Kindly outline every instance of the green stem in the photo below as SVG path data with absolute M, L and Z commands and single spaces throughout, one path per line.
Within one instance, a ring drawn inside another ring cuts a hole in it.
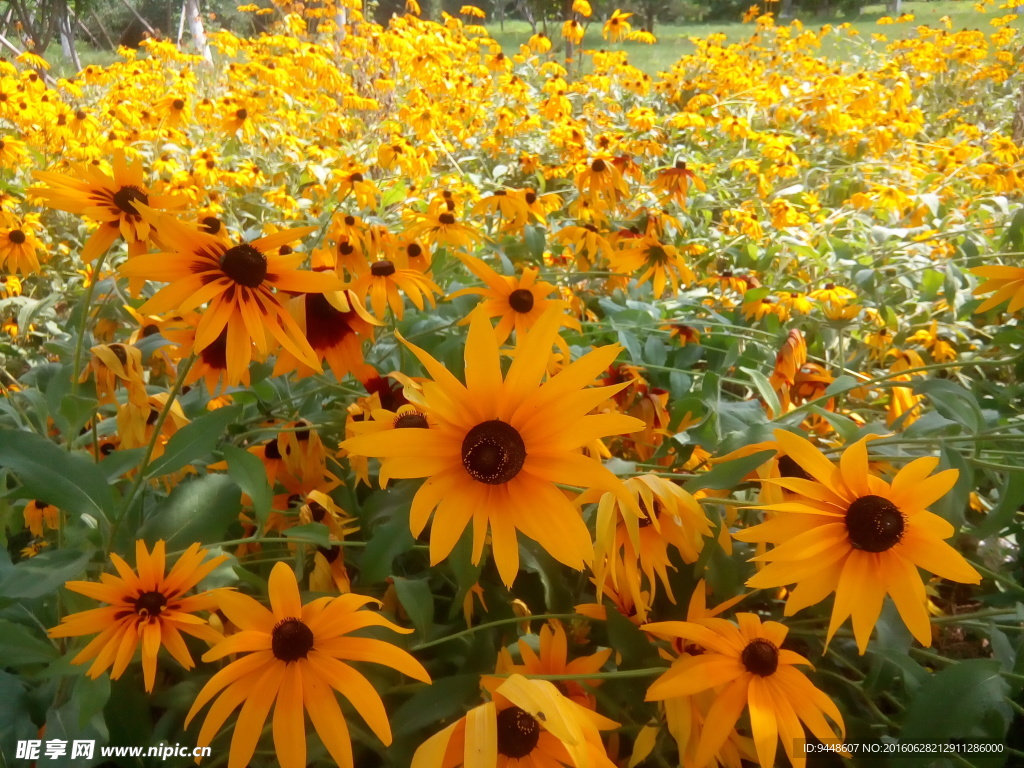
M 177 378 L 169 393 L 166 401 L 153 426 L 152 434 L 142 461 L 139 466 L 136 477 L 126 497 L 120 514 L 111 526 L 110 540 L 112 544 L 120 521 L 125 518 L 147 477 L 147 471 L 160 436 L 162 428 L 191 368 L 197 359 L 197 354 L 193 353 L 180 367 Z
M 555 681 L 572 680 L 611 679 L 623 679 L 659 676 L 669 670 L 669 666 L 665 667 L 647 668 L 632 670 L 619 670 L 604 672 L 569 674 L 529 674 L 523 675 L 531 679 Z M 487 677 L 507 678 L 516 673 L 496 673 Z
M 968 562 L 980 573 L 989 578 L 990 578 L 1006 587 L 1013 592 L 1024 595 L 1024 588 L 1018 583 L 984 567 L 976 562 L 968 560 Z
M 553 613 L 503 619 L 481 624 L 447 636 L 413 646 L 410 650 L 417 651 L 445 643 L 494 627 L 533 621 L 537 620 L 560 619 L 570 619 L 577 618 L 579 614 L 563 614 Z
M 106 252 L 98 257 L 93 267 L 92 276 L 84 296 L 81 318 L 79 324 L 73 359 L 71 396 L 76 396 L 79 384 L 80 369 L 86 329 L 88 322 L 93 297 L 98 279 L 106 257 Z M 67 448 L 71 450 L 71 441 L 68 441 Z

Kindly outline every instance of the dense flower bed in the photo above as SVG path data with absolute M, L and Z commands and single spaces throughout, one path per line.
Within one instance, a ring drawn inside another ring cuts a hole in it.
M 814 31 L 760 17 L 751 40 L 729 47 L 713 35 L 657 79 L 629 65 L 623 53 L 587 50 L 564 62 L 542 34 L 516 52 L 500 52 L 479 24 L 395 17 L 387 28 L 287 6 L 274 34 L 251 40 L 213 33 L 213 63 L 156 40 L 114 64 L 53 81 L 39 59 L 0 63 L 0 323 L 0 512 L 7 544 L 0 556 L 0 751 L 32 739 L 149 746 L 164 741 L 213 746 L 209 764 L 457 766 L 775 765 L 777 752 L 802 765 L 801 746 L 971 739 L 999 747 L 987 760 L 1019 759 L 1024 660 L 1021 573 L 1024 233 L 1020 147 L 1011 135 L 1020 77 L 1020 35 L 1000 18 L 991 33 L 919 27 L 916 36 L 840 63 L 819 55 L 822 39 L 856 35 L 848 25 Z M 606 37 L 650 40 L 618 12 L 603 25 Z M 577 1 L 573 41 L 591 9 Z

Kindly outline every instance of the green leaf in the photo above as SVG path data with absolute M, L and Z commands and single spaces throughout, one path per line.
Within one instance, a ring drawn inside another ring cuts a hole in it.
M 935 674 L 920 687 L 907 708 L 900 737 L 903 742 L 932 742 L 939 734 L 943 739 L 956 738 L 1002 740 L 1013 713 L 1004 701 L 1007 685 L 1000 675 L 1000 663 L 992 659 L 972 659 L 959 662 Z M 933 757 L 928 755 L 907 755 L 900 768 L 911 768 L 928 766 Z
M 698 475 L 685 483 L 682 488 L 691 494 L 701 489 L 727 490 L 734 488 L 743 478 L 762 464 L 770 459 L 775 451 L 767 450 L 719 464 L 709 471 Z
M 33 723 L 31 712 L 31 702 L 26 684 L 18 677 L 0 669 L 0 764 L 17 765 L 14 759 L 17 740 L 38 739 L 38 725 Z
M 226 530 L 236 522 L 240 507 L 240 493 L 238 487 L 227 475 L 212 474 L 185 479 L 177 485 L 166 499 L 151 510 L 134 537 L 144 539 L 151 543 L 161 539 L 166 540 L 168 551 L 186 548 L 193 543 L 215 543 L 224 539 Z
M 428 581 L 424 579 L 409 579 L 394 575 L 393 582 L 398 600 L 402 605 L 421 637 L 426 638 L 433 624 L 434 609 L 433 596 Z
M 843 374 L 830 383 L 824 392 L 824 396 L 832 396 L 846 392 L 857 387 L 861 382 L 856 378 L 847 374 Z
M 66 451 L 42 436 L 30 432 L 0 430 L 0 469 L 8 468 L 16 474 L 28 495 L 78 516 L 89 515 L 97 519 L 108 519 L 108 514 L 114 505 L 114 494 L 93 461 L 79 453 Z
M 527 251 L 533 262 L 542 263 L 546 237 L 544 228 L 536 225 L 526 225 L 524 232 L 524 238 Z
M 26 626 L 4 619 L 0 619 L 0 637 L 2 637 L 3 658 L 5 666 L 14 667 L 33 664 L 46 664 L 57 658 L 60 654 L 50 641 L 40 632 L 34 632 Z
M 24 560 L 5 570 L 0 582 L 0 600 L 35 599 L 54 592 L 67 581 L 83 575 L 92 553 L 69 550 L 55 550 L 43 553 L 33 558 Z
M 609 646 L 621 655 L 622 667 L 645 667 L 647 662 L 657 658 L 656 646 L 652 644 L 646 634 L 616 609 L 609 605 L 606 609 L 606 628 Z
M 769 378 L 760 371 L 750 368 L 740 367 L 740 370 L 748 375 L 757 391 L 773 414 L 781 415 L 782 411 L 780 401 L 770 382 Z
M 1005 530 L 1012 522 L 1016 513 L 1024 503 L 1024 472 L 1013 472 L 1007 474 L 1006 481 L 999 495 L 999 501 L 982 522 L 971 531 L 972 535 L 980 539 L 986 538 Z
M 444 678 L 442 685 L 425 686 L 399 707 L 391 717 L 395 741 L 399 742 L 427 726 L 463 714 L 464 704 L 471 701 L 475 704 L 480 692 L 479 674 L 457 674 Z
M 914 382 L 911 386 L 916 393 L 927 396 L 940 414 L 964 425 L 973 433 L 979 432 L 984 427 L 984 417 L 974 395 L 968 390 L 954 382 L 942 379 L 925 379 Z
M 959 529 L 964 523 L 965 513 L 969 503 L 970 494 L 975 488 L 974 470 L 959 451 L 949 445 L 941 447 L 940 460 L 937 471 L 956 469 L 959 475 L 956 483 L 948 493 L 932 505 L 931 510 L 945 519 Z
M 258 520 L 264 521 L 270 511 L 272 500 L 272 491 L 269 485 L 265 467 L 259 458 L 245 450 L 232 445 L 225 445 L 222 451 L 228 466 L 228 474 L 239 486 L 244 494 L 248 495 L 252 501 L 252 508 Z
M 384 524 L 374 528 L 372 537 L 369 541 L 362 557 L 359 584 L 363 586 L 382 582 L 392 571 L 392 564 L 398 556 L 410 550 L 416 541 L 410 533 L 408 519 L 403 516 L 396 516 Z
M 316 522 L 308 524 L 290 527 L 283 531 L 284 536 L 295 540 L 299 542 L 310 544 L 319 547 L 329 548 L 331 545 L 329 530 L 325 524 Z
M 204 414 L 181 429 L 170 438 L 162 455 L 151 463 L 146 470 L 147 477 L 156 477 L 174 472 L 199 459 L 207 457 L 219 443 L 227 426 L 237 420 L 241 410 L 241 406 L 235 405 L 218 409 Z

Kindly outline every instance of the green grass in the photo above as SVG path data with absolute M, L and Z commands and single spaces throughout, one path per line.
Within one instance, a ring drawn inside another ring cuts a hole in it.
M 884 4 L 865 5 L 860 15 L 804 16 L 799 19 L 809 28 L 819 28 L 825 24 L 837 25 L 849 21 L 860 33 L 859 41 L 830 36 L 823 42 L 821 54 L 829 58 L 847 60 L 868 45 L 879 50 L 886 44 L 871 40 L 872 33 L 883 34 L 891 41 L 905 37 L 916 37 L 916 28 L 922 24 L 941 28 L 940 18 L 949 15 L 953 30 L 980 29 L 990 33 L 996 29 L 989 24 L 990 20 L 1009 12 L 993 10 L 989 13 L 980 13 L 974 9 L 974 0 L 938 0 L 931 2 L 903 2 L 903 12 L 915 14 L 914 21 L 878 26 L 877 20 L 889 14 Z M 627 51 L 630 63 L 653 76 L 662 71 L 667 71 L 681 56 L 695 52 L 695 46 L 688 38 L 703 38 L 714 33 L 724 33 L 728 43 L 738 43 L 748 38 L 757 30 L 753 24 L 713 22 L 696 22 L 679 25 L 659 25 L 654 29 L 658 42 L 652 46 L 634 42 L 610 43 L 601 38 L 602 21 L 595 20 L 589 26 L 583 42 L 583 48 Z M 497 22 L 491 21 L 486 25 L 491 35 L 506 52 L 515 51 L 528 40 L 532 32 L 526 21 L 506 21 L 503 32 Z M 560 24 L 548 23 L 548 33 L 554 41 L 560 39 Z M 1022 28 L 1022 19 L 1013 23 L 1018 29 Z
M 936 0 L 931 2 L 911 0 L 903 3 L 903 12 L 915 14 L 915 21 L 879 26 L 876 20 L 888 14 L 885 4 L 866 5 L 859 16 L 805 16 L 800 19 L 809 28 L 819 28 L 826 23 L 836 25 L 848 21 L 861 32 L 860 39 L 830 36 L 823 42 L 821 54 L 831 59 L 848 60 L 867 45 L 880 50 L 886 43 L 871 40 L 872 33 L 885 35 L 890 40 L 916 36 L 916 28 L 923 24 L 934 27 L 941 26 L 939 19 L 948 15 L 952 22 L 952 30 L 977 29 L 993 32 L 990 20 L 1009 12 L 992 9 L 990 13 L 980 13 L 974 9 L 974 0 Z M 654 46 L 633 42 L 609 43 L 601 38 L 602 20 L 594 20 L 588 27 L 583 43 L 584 49 L 626 50 L 630 63 L 653 76 L 668 70 L 681 56 L 695 52 L 690 37 L 702 38 L 714 33 L 724 33 L 729 44 L 743 41 L 757 30 L 753 24 L 713 22 L 696 22 L 679 25 L 658 25 L 655 30 L 658 41 Z M 490 34 L 506 52 L 515 52 L 533 34 L 527 21 L 506 21 L 503 31 L 495 20 L 486 24 Z M 54 77 L 66 77 L 74 74 L 73 68 L 63 57 L 59 44 L 54 44 L 46 51 L 46 59 L 52 63 Z M 82 43 L 78 48 L 82 65 L 111 63 L 117 58 L 114 52 L 94 49 Z M 548 22 L 547 32 L 560 48 L 560 22 Z M 1013 23 L 1019 30 L 1024 24 L 1020 19 Z

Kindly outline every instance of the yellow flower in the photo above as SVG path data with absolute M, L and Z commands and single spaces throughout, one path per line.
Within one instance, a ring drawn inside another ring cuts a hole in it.
M 136 571 L 132 570 L 118 554 L 112 552 L 110 557 L 119 575 L 102 574 L 100 583 L 73 581 L 65 583 L 66 588 L 110 605 L 65 616 L 59 626 L 49 630 L 50 637 L 72 637 L 100 633 L 71 662 L 78 665 L 93 660 L 87 674 L 94 679 L 111 667 L 111 679 L 119 679 L 130 662 L 140 643 L 146 692 L 152 692 L 155 681 L 158 651 L 162 645 L 184 669 L 192 669 L 194 663 L 180 633 L 185 633 L 212 643 L 221 639 L 221 634 L 193 614 L 198 611 L 213 610 L 218 591 L 204 592 L 189 597 L 183 596 L 228 558 L 225 554 L 204 561 L 208 552 L 197 543 L 190 546 L 165 575 L 165 541 L 158 541 L 150 553 L 143 540 L 136 541 Z
M 196 744 L 207 747 L 231 713 L 241 705 L 231 742 L 227 768 L 242 768 L 250 762 L 258 743 L 272 706 L 275 755 L 283 768 L 304 768 L 306 761 L 305 711 L 328 751 L 339 766 L 353 766 L 349 731 L 334 692 L 341 692 L 385 745 L 393 741 L 383 701 L 368 680 L 345 661 L 371 661 L 391 667 L 415 679 L 430 683 L 426 669 L 407 652 L 381 640 L 346 636 L 365 627 L 383 627 L 396 632 L 407 632 L 373 611 L 358 610 L 375 599 L 353 594 L 318 599 L 303 605 L 293 571 L 281 561 L 272 568 L 269 584 L 270 610 L 252 598 L 232 591 L 218 594 L 218 608 L 241 630 L 218 643 L 202 659 L 208 662 L 236 654 L 240 655 L 210 679 L 199 693 L 186 718 L 186 726 L 207 703 L 218 698 L 206 716 Z
M 782 451 L 813 479 L 786 477 L 765 480 L 796 494 L 784 502 L 757 506 L 777 513 L 771 520 L 733 535 L 740 540 L 773 542 L 774 548 L 754 559 L 768 564 L 746 583 L 753 588 L 771 588 L 797 583 L 786 602 L 785 615 L 789 616 L 835 592 L 836 597 L 825 642 L 829 642 L 837 629 L 851 614 L 858 648 L 863 655 L 887 594 L 891 596 L 903 620 L 919 643 L 931 645 L 931 631 L 925 604 L 925 592 L 917 567 L 954 581 L 979 584 L 981 577 L 960 554 L 942 540 L 953 536 L 954 526 L 926 509 L 953 488 L 958 476 L 956 469 L 929 476 L 940 460 L 924 456 L 904 466 L 890 483 L 874 475 L 868 467 L 867 437 L 844 449 L 838 467 L 822 455 L 808 440 L 778 429 L 773 433 Z
M 555 483 L 600 488 L 628 496 L 620 481 L 598 462 L 583 455 L 578 449 L 597 437 L 638 431 L 644 424 L 637 419 L 617 414 L 585 415 L 627 384 L 583 390 L 620 352 L 616 344 L 596 349 L 541 385 L 561 320 L 560 312 L 551 309 L 517 343 L 512 365 L 503 379 L 494 332 L 484 314 L 473 314 L 466 346 L 466 385 L 454 377 L 444 366 L 418 347 L 405 342 L 433 378 L 420 393 L 406 389 L 406 397 L 439 427 L 388 431 L 351 438 L 341 444 L 348 453 L 382 458 L 382 475 L 391 478 L 429 477 L 413 499 L 409 526 L 417 537 L 431 516 L 430 559 L 435 564 L 447 557 L 465 529 L 472 522 L 472 562 L 479 563 L 490 527 L 493 556 L 503 582 L 511 586 L 519 571 L 518 531 L 536 541 L 558 561 L 579 570 L 593 559 L 593 548 L 588 529 L 577 511 Z

